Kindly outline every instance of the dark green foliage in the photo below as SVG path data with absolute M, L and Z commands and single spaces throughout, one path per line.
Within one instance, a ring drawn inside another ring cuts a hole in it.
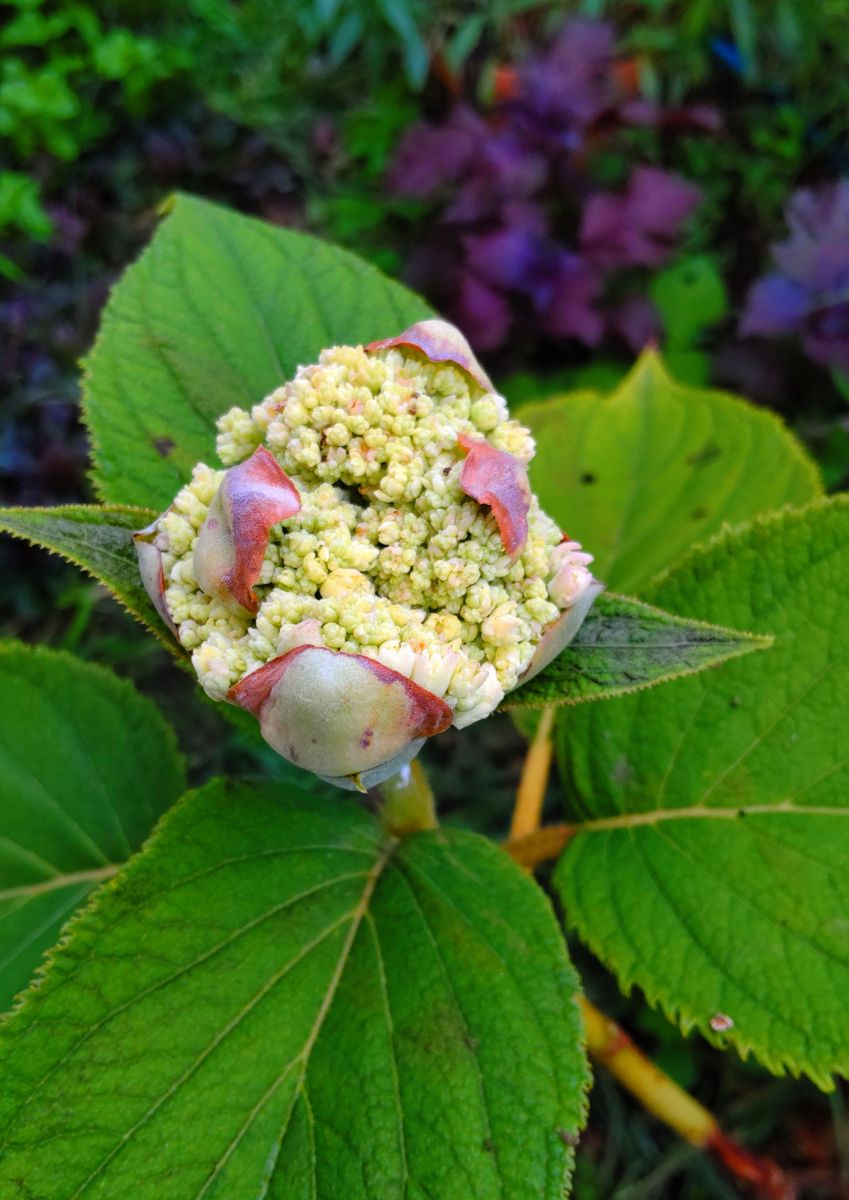
M 273 228 L 194 198 L 178 196 L 153 243 L 116 288 L 105 311 L 102 329 L 86 365 L 84 410 L 93 441 L 95 486 L 103 500 L 165 509 L 196 462 L 214 460 L 214 420 L 233 405 L 252 406 L 292 375 L 299 364 L 314 361 L 323 346 L 371 340 L 401 330 L 430 312 L 419 298 L 346 252 L 291 231 Z
M 120 505 L 68 505 L 54 508 L 0 509 L 0 530 L 57 554 L 94 577 L 134 616 L 175 649 L 174 639 L 154 609 L 141 581 L 132 533 L 142 529 L 158 515 L 152 510 Z
M 5 1028 L 0 1055 L 5 1084 L 0 1102 L 0 1187 L 7 1196 L 65 1200 L 84 1188 L 151 1198 L 266 1194 L 273 1197 L 434 1195 L 446 1200 L 534 1195 L 559 1200 L 572 1165 L 571 1141 L 582 1123 L 587 1072 L 580 1044 L 575 977 L 549 906 L 536 887 L 502 852 L 475 835 L 448 831 L 417 835 L 398 845 L 349 800 L 317 801 L 301 792 L 215 783 L 183 801 L 127 872 L 74 925 L 41 986 L 33 990 Z
M 849 502 L 843 497 L 763 520 L 696 553 L 647 591 L 651 599 L 683 614 L 699 614 L 775 636 L 769 652 L 605 706 L 575 708 L 560 728 L 560 759 L 569 807 L 580 827 L 558 868 L 557 881 L 570 920 L 626 986 L 636 983 L 672 1017 L 714 1039 L 710 1023 L 715 1014 L 728 1015 L 734 1025 L 722 1038 L 755 1055 L 772 1070 L 804 1071 L 824 1086 L 833 1072 L 849 1072 L 849 1008 L 847 797 L 849 782 L 849 670 L 844 633 L 846 563 L 849 559 Z
M 160 815 L 180 796 L 185 784 L 182 764 L 176 752 L 173 733 L 153 705 L 108 671 L 55 652 L 0 641 L 0 943 L 0 1012 L 9 1007 L 16 993 L 26 987 L 43 955 L 56 941 L 67 918 L 103 880 L 111 878 L 144 841 Z

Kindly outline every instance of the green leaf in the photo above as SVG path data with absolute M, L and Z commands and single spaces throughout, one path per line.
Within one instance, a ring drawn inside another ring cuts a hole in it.
M 83 409 L 92 436 L 95 484 L 103 500 L 165 509 L 198 461 L 214 459 L 214 420 L 234 405 L 250 407 L 291 376 L 299 364 L 314 361 L 322 348 L 336 343 L 356 343 L 390 335 L 431 314 L 422 300 L 354 256 L 300 233 L 274 227 L 193 197 L 179 196 L 140 260 L 128 270 L 110 297 L 96 344 L 87 361 Z
M 173 654 L 182 655 L 182 650 L 155 610 L 142 584 L 132 533 L 147 526 L 157 514 L 153 511 L 135 506 L 111 505 L 69 505 L 51 508 L 0 508 L 0 531 L 22 539 L 59 555 L 80 568 L 103 584 L 132 615 L 157 635 Z
M 537 455 L 530 467 L 531 481 L 544 509 L 596 557 L 595 573 L 610 586 L 626 592 L 640 591 L 653 576 L 680 560 L 692 546 L 720 530 L 725 523 L 738 523 L 788 504 L 800 505 L 822 493 L 817 470 L 802 447 L 774 415 L 727 394 L 683 386 L 669 377 L 656 353 L 646 352 L 620 386 L 608 395 L 582 392 L 522 408 L 521 417 L 538 439 Z
M 722 319 L 728 311 L 728 296 L 715 260 L 709 256 L 694 256 L 677 262 L 656 275 L 652 282 L 650 290 L 651 297 L 660 312 L 668 342 L 678 347 L 691 347 L 704 329 Z
M 0 646 L 0 1011 L 8 1007 L 16 993 L 28 984 L 43 952 L 54 943 L 66 918 L 102 880 L 110 878 L 145 839 L 158 818 L 185 789 L 183 770 L 171 731 L 152 704 L 111 673 L 58 652 L 6 642 Z
M 846 597 L 849 592 L 849 498 L 843 497 L 757 521 L 750 528 L 717 539 L 649 590 L 651 599 L 676 611 L 775 634 L 769 652 L 603 706 L 587 705 L 572 711 L 559 732 L 560 765 L 578 829 L 557 869 L 557 881 L 569 919 L 626 987 L 635 983 L 685 1027 L 694 1026 L 716 1041 L 710 1019 L 722 1013 L 735 1022 L 727 1037 L 743 1052 L 751 1051 L 772 1070 L 805 1071 L 824 1086 L 831 1072 L 849 1073 L 849 644 L 845 636 Z
M 386 841 L 375 819 L 349 800 L 319 802 L 293 789 L 283 798 L 271 788 L 216 782 L 177 805 L 146 849 L 76 922 L 44 979 L 9 1021 L 0 1045 L 4 1084 L 0 1100 L 0 1194 L 32 1200 L 67 1200 L 80 1194 L 175 1200 L 223 1197 L 434 1197 L 457 1200 L 536 1196 L 559 1200 L 573 1160 L 569 1143 L 582 1122 L 587 1079 L 575 995 L 576 979 L 548 901 L 503 852 L 475 834 L 444 830 Z
M 771 645 L 771 639 L 679 617 L 627 597 L 603 594 L 591 609 L 573 642 L 539 675 L 506 697 L 501 708 L 540 708 L 551 704 L 567 705 L 629 693 L 696 672 Z

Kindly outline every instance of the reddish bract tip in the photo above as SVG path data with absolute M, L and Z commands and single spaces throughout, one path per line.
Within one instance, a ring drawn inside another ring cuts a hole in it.
M 259 578 L 272 526 L 296 514 L 302 505 L 295 486 L 268 450 L 260 445 L 246 461 L 227 471 L 199 533 L 194 552 L 195 575 L 203 591 L 250 613 L 257 612 L 258 602 L 253 589 Z
M 440 733 L 452 723 L 453 711 L 445 701 L 399 673 L 367 657 L 303 644 L 272 660 L 245 677 L 228 692 L 228 699 L 258 717 L 263 737 L 282 757 L 322 776 L 343 777 L 366 772 L 400 753 L 410 742 Z
M 528 536 L 528 516 L 531 494 L 525 466 L 511 454 L 496 449 L 484 440 L 461 434 L 457 440 L 467 455 L 460 476 L 461 490 L 480 503 L 491 507 L 505 549 L 513 558 L 523 548 Z
M 414 324 L 397 336 L 369 343 L 363 348 L 368 352 L 405 346 L 418 351 L 433 363 L 448 362 L 458 367 L 466 373 L 485 391 L 494 391 L 492 383 L 475 356 L 467 340 L 455 326 L 443 320 L 429 319 Z
M 132 534 L 137 554 L 140 575 L 146 591 L 157 613 L 173 634 L 177 637 L 177 630 L 165 603 L 165 578 L 161 552 L 155 542 L 158 518 L 144 529 Z

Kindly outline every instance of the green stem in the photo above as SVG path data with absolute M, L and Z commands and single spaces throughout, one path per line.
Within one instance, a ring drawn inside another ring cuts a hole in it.
M 414 760 L 377 788 L 380 798 L 380 810 L 384 826 L 391 835 L 398 837 L 406 837 L 413 833 L 437 827 L 434 796 L 423 768 L 418 761 Z

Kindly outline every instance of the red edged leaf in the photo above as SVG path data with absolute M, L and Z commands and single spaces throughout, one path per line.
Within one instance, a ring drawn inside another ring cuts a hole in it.
M 523 548 L 528 536 L 528 517 L 531 495 L 526 468 L 519 460 L 509 453 L 494 448 L 485 440 L 462 434 L 458 438 L 459 445 L 467 454 L 460 476 L 460 488 L 479 503 L 490 506 L 496 520 L 505 550 L 513 557 Z
M 245 677 L 228 692 L 228 699 L 258 717 L 263 737 L 283 758 L 323 776 L 346 776 L 364 773 L 400 753 L 410 742 L 440 733 L 452 723 L 453 711 L 445 701 L 399 673 L 367 657 L 303 644 L 272 660 Z
M 467 340 L 457 328 L 448 322 L 437 319 L 428 319 L 414 324 L 397 336 L 371 342 L 364 347 L 367 352 L 404 346 L 417 350 L 433 363 L 449 362 L 464 371 L 485 391 L 494 391 L 493 384 L 475 356 Z
M 257 611 L 258 603 L 253 588 L 259 578 L 272 526 L 296 514 L 302 505 L 295 486 L 268 450 L 260 445 L 246 461 L 228 470 L 199 532 L 194 552 L 195 575 L 202 590 L 221 599 L 231 607 L 234 603 L 251 614 Z

